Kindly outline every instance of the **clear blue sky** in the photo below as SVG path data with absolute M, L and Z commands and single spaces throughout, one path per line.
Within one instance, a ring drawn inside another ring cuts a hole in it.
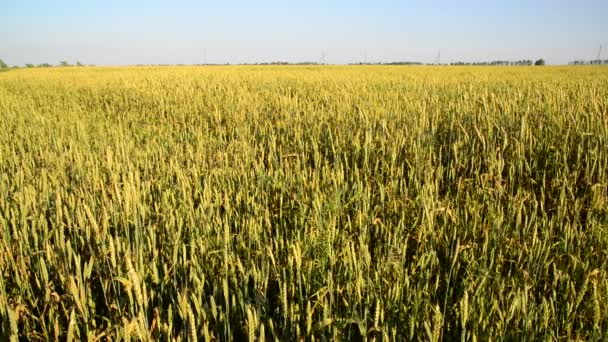
M 0 0 L 0 58 L 11 65 L 48 62 L 54 64 L 62 60 L 102 65 L 181 63 L 203 63 L 205 49 L 208 63 L 234 63 L 272 61 L 319 61 L 324 50 L 328 63 L 345 63 L 363 61 L 411 61 L 434 62 L 440 49 L 442 62 L 458 61 L 503 60 L 545 58 L 549 63 L 558 64 L 573 60 L 595 58 L 600 44 L 604 45 L 603 59 L 608 59 L 608 0 L 519 0 L 489 1 L 467 0 L 417 0 L 413 1 L 371 0 L 246 1 L 132 0 L 60 0 L 54 1 L 32 0 Z

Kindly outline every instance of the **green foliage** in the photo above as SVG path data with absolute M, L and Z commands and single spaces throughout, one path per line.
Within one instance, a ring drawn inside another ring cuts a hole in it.
M 545 63 L 544 59 L 539 59 L 535 61 L 534 65 L 537 66 L 544 66 L 545 64 Z
M 70 66 L 69 62 L 67 61 L 60 61 L 60 66 L 65 67 Z
M 1 58 L 0 60 L 0 69 L 4 69 L 9 67 L 8 66 Z
M 64 68 L 20 70 L 0 75 L 0 340 L 299 340 L 549 340 L 606 340 L 608 328 L 608 70 L 601 67 L 552 67 L 527 69 L 486 67 L 218 67 Z

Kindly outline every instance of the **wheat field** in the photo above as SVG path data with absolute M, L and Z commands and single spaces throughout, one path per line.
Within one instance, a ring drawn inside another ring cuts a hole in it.
M 600 340 L 608 338 L 608 67 L 266 66 L 211 66 L 207 67 L 78 67 L 14 70 L 0 74 L 0 339 L 13 341 L 136 340 L 370 340 Z

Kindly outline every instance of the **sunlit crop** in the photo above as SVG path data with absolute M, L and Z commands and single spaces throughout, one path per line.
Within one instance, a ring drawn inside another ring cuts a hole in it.
M 53 340 L 298 340 L 466 340 L 601 340 L 608 337 L 608 67 L 328 67 L 233 67 L 185 67 L 65 68 L 16 70 L 0 73 L 0 339 Z

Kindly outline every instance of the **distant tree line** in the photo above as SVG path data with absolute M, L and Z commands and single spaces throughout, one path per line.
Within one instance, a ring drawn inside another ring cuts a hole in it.
M 61 60 L 57 66 L 65 67 L 72 66 L 85 66 L 84 64 L 77 60 L 75 64 L 71 64 L 67 61 L 63 60 L 62 62 Z M 25 66 L 29 68 L 38 67 L 53 67 L 54 65 L 47 63 L 42 63 L 37 65 L 31 64 L 26 64 Z
M 400 62 L 393 62 L 383 63 L 386 65 L 420 65 L 424 64 L 420 62 L 407 61 L 404 61 Z
M 455 66 L 463 65 L 486 66 L 529 66 L 533 65 L 540 66 L 545 65 L 544 59 L 539 59 L 534 61 L 527 59 L 513 61 L 499 60 L 495 61 L 471 62 L 454 62 L 449 65 L 457 65 Z
M 539 59 L 535 61 L 527 59 L 523 60 L 513 61 L 505 61 L 501 60 L 493 61 L 469 62 L 462 62 L 462 61 L 445 64 L 426 63 L 408 61 L 392 62 L 387 62 L 365 63 L 361 62 L 357 63 L 351 63 L 351 65 L 441 65 L 464 66 L 528 66 L 535 65 L 540 66 L 545 65 L 545 59 Z
M 273 62 L 269 62 L 249 63 L 244 63 L 244 65 L 322 65 L 322 63 L 308 61 L 298 62 L 275 61 L 274 61 Z
M 501 60 L 495 60 L 497 61 L 492 61 L 470 62 L 454 62 L 449 64 L 452 65 L 469 65 L 482 66 L 486 65 L 493 66 L 528 66 L 533 65 L 534 62 L 531 60 L 505 61 Z
M 135 64 L 135 66 L 216 66 L 239 65 L 252 65 L 256 66 L 257 65 L 261 66 L 268 65 L 323 65 L 322 63 L 305 61 L 301 62 L 271 61 L 273 62 L 269 62 L 237 63 L 233 64 L 228 62 L 224 63 L 209 63 L 199 64 L 201 63 L 193 64 L 185 64 L 181 63 L 175 64 Z
M 53 67 L 55 66 L 49 63 L 42 63 L 38 64 L 26 63 L 25 66 L 27 68 L 44 68 Z M 60 61 L 58 65 L 57 66 L 67 67 L 68 66 L 85 66 L 84 64 L 79 61 L 76 61 L 76 63 L 72 65 L 67 61 L 63 60 L 65 61 Z M 1 58 L 0 60 L 0 69 L 20 68 L 19 67 L 19 66 L 14 65 L 16 66 L 9 67 Z
M 570 65 L 604 65 L 608 64 L 608 59 L 604 60 L 598 59 L 594 60 L 587 61 L 581 60 L 577 60 L 569 62 Z
M 424 63 L 413 61 L 395 61 L 393 62 L 377 62 L 375 63 L 365 62 L 351 63 L 351 65 L 424 65 Z
M 544 59 L 539 59 L 535 61 L 528 59 L 521 59 L 523 60 L 512 61 L 502 60 L 474 62 L 464 62 L 460 61 L 447 64 L 438 64 L 441 65 L 464 66 L 528 66 L 535 65 L 540 66 L 545 65 Z M 432 63 L 425 63 L 414 61 L 395 61 L 391 62 L 364 62 L 352 63 L 349 65 L 439 65 Z M 274 61 L 272 62 L 248 63 L 243 63 L 240 65 L 323 65 L 326 63 L 312 62 L 308 61 L 298 62 Z M 593 60 L 591 61 L 573 61 L 568 64 L 575 65 L 583 65 L 608 64 L 608 60 Z M 29 63 L 24 66 L 30 68 L 43 68 L 54 67 L 54 65 L 48 63 L 34 64 Z M 62 67 L 73 66 L 86 66 L 78 60 L 75 64 L 70 64 L 69 62 L 64 60 L 59 62 L 58 66 Z M 18 66 L 10 67 L 0 59 L 0 69 L 18 68 Z M 228 65 L 229 63 L 224 64 L 195 64 L 198 65 Z M 169 64 L 157 64 L 160 66 Z M 176 64 L 180 65 L 184 64 Z

